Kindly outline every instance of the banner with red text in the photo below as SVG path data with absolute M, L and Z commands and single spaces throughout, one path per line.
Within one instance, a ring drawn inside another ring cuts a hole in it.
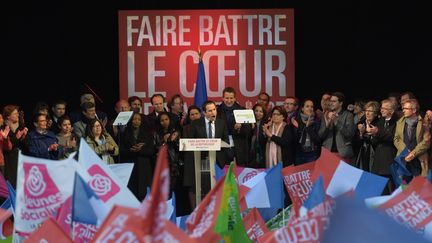
M 160 93 L 167 98 L 179 93 L 184 99 L 186 106 L 193 104 L 196 77 L 198 65 L 198 52 L 200 48 L 205 69 L 208 98 L 217 102 L 221 101 L 222 91 L 226 87 L 231 86 L 237 90 L 237 99 L 239 103 L 249 108 L 254 104 L 259 93 L 266 92 L 272 97 L 271 101 L 276 105 L 282 104 L 285 97 L 294 95 L 294 9 L 237 9 L 233 10 L 153 10 L 119 11 L 119 62 L 120 98 L 124 99 L 131 96 L 137 96 L 143 99 L 144 105 L 144 112 L 147 113 L 150 105 L 150 98 L 153 94 Z

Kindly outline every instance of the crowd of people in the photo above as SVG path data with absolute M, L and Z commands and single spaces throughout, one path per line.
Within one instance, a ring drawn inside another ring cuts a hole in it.
M 414 176 L 425 175 L 429 172 L 432 111 L 423 112 L 418 102 L 410 91 L 401 94 L 393 93 L 381 101 L 357 101 L 353 104 L 346 105 L 344 94 L 339 92 L 323 93 L 319 108 L 312 99 L 299 100 L 295 97 L 286 97 L 282 106 L 273 106 L 269 95 L 264 92 L 260 93 L 252 109 L 257 123 L 251 124 L 236 123 L 233 110 L 246 109 L 237 102 L 235 89 L 228 87 L 223 90 L 222 100 L 207 101 L 200 107 L 192 105 L 185 109 L 182 97 L 176 94 L 168 100 L 159 93 L 150 97 L 153 110 L 150 114 L 142 114 L 142 100 L 134 95 L 127 100 L 118 100 L 113 109 L 118 113 L 124 111 L 134 111 L 127 125 L 113 126 L 114 119 L 109 119 L 106 113 L 97 109 L 94 97 L 90 94 L 83 94 L 80 99 L 80 110 L 68 112 L 66 102 L 62 100 L 57 101 L 50 106 L 43 102 L 37 103 L 31 116 L 31 122 L 26 125 L 23 113 L 17 105 L 6 105 L 0 115 L 0 168 L 5 177 L 14 187 L 16 182 L 18 151 L 30 156 L 55 160 L 63 159 L 78 150 L 80 140 L 82 137 L 107 164 L 130 162 L 135 163 L 128 186 L 139 200 L 143 200 L 151 183 L 157 155 L 160 146 L 166 142 L 169 146 L 169 156 L 171 183 L 172 190 L 188 194 L 189 211 L 194 207 L 194 155 L 190 152 L 179 152 L 179 138 L 220 138 L 231 146 L 216 153 L 217 163 L 221 168 L 234 160 L 240 166 L 259 168 L 269 168 L 282 161 L 283 166 L 299 165 L 316 160 L 320 155 L 322 146 L 338 155 L 346 162 L 361 169 L 391 179 L 383 194 L 388 194 L 393 191 L 390 169 L 395 157 L 407 149 L 409 153 L 405 158 L 407 168 Z M 201 159 L 207 159 L 204 152 Z

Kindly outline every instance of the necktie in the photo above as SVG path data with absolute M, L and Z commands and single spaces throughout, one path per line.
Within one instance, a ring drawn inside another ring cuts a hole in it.
M 212 121 L 209 121 L 208 124 L 208 138 L 213 138 L 212 133 Z

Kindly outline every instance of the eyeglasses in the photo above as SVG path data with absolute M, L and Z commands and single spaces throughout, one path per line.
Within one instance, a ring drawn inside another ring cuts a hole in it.
M 372 112 L 372 113 L 376 111 L 372 110 L 365 110 L 365 112 Z

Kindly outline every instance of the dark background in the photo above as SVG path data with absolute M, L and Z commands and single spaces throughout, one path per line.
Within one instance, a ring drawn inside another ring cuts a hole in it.
M 18 104 L 29 112 L 37 101 L 43 100 L 50 103 L 59 98 L 65 99 L 69 104 L 69 110 L 78 108 L 80 94 L 83 90 L 83 83 L 89 84 L 104 101 L 97 106 L 111 114 L 115 103 L 119 96 L 118 77 L 118 34 L 117 11 L 131 9 L 218 9 L 241 8 L 295 8 L 295 38 L 296 94 L 299 98 L 312 97 L 318 100 L 323 91 L 341 91 L 345 93 L 349 102 L 356 99 L 383 99 L 391 91 L 413 91 L 419 99 L 424 110 L 432 107 L 430 92 L 432 46 L 432 15 L 426 6 L 415 1 L 386 1 L 376 0 L 350 1 L 279 1 L 275 0 L 255 1 L 179 1 L 173 2 L 161 1 L 123 1 L 93 3 L 74 1 L 62 3 L 42 3 L 42 1 L 27 3 L 20 1 L 11 5 L 2 4 L 0 45 L 2 49 L 1 88 L 0 108 L 9 103 Z

